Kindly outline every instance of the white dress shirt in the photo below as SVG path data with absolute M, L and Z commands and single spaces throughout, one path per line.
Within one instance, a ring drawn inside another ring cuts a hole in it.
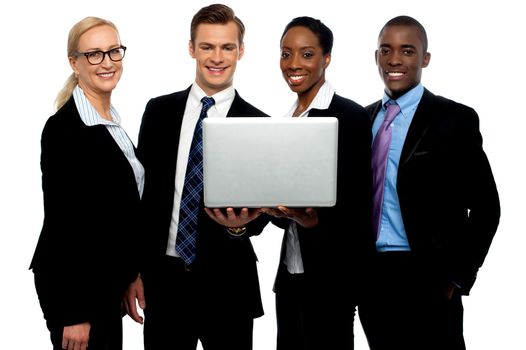
M 207 95 L 195 82 L 191 88 L 186 104 L 181 127 L 176 168 L 174 202 L 171 222 L 170 224 L 168 241 L 166 254 L 175 257 L 180 257 L 175 248 L 176 239 L 178 227 L 180 206 L 190 148 L 194 132 L 202 107 L 201 99 Z M 207 118 L 225 118 L 233 102 L 235 95 L 235 88 L 231 86 L 209 97 L 213 97 L 216 103 L 211 106 L 207 112 Z
M 304 273 L 304 270 L 296 222 L 292 220 L 286 231 L 286 253 L 284 258 L 284 262 L 287 267 L 288 272 L 292 274 Z M 306 110 L 297 117 L 307 117 L 311 109 L 328 109 L 334 95 L 335 91 L 330 84 L 326 81 L 322 86 L 313 100 Z M 298 105 L 298 101 L 297 99 L 285 117 L 292 117 Z
M 112 136 L 132 167 L 134 173 L 139 195 L 142 196 L 144 185 L 144 168 L 137 158 L 136 158 L 134 145 L 120 124 L 121 120 L 115 108 L 110 104 L 110 110 L 112 121 L 107 120 L 100 116 L 84 94 L 82 90 L 78 84 L 73 91 L 73 95 L 76 106 L 82 121 L 88 126 L 100 125 L 104 125 Z

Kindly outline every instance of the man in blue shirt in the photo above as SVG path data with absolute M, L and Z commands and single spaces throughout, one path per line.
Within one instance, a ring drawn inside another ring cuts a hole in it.
M 359 309 L 361 321 L 371 349 L 464 349 L 462 295 L 468 295 L 487 253 L 499 222 L 500 207 L 497 189 L 488 160 L 483 150 L 478 115 L 472 108 L 433 94 L 420 84 L 422 69 L 428 66 L 431 56 L 427 49 L 427 36 L 422 24 L 409 16 L 399 16 L 388 21 L 381 30 L 375 55 L 379 72 L 385 86 L 383 99 L 367 107 L 373 122 L 373 134 L 378 141 L 373 141 L 372 158 L 374 205 L 373 225 L 376 236 L 377 259 L 372 267 L 369 295 Z M 389 117 L 389 123 L 384 122 L 391 104 L 397 104 L 396 110 Z M 381 142 L 389 148 L 382 153 Z

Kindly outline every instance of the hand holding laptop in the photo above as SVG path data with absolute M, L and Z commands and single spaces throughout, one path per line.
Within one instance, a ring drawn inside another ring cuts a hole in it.
M 261 208 L 261 212 L 274 217 L 279 218 L 287 218 L 296 222 L 300 225 L 305 228 L 310 228 L 315 227 L 318 223 L 318 219 L 317 210 L 313 208 L 290 208 L 283 206 L 278 206 L 275 208 Z
M 209 208 L 205 207 L 205 211 L 209 216 L 213 220 L 219 224 L 228 228 L 238 228 L 246 226 L 250 222 L 260 216 L 262 212 L 260 209 L 255 209 L 243 208 L 239 210 L 239 215 L 232 207 L 224 208 Z

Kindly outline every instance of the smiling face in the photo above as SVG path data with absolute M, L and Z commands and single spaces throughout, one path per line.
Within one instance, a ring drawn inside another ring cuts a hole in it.
M 196 82 L 207 95 L 210 96 L 227 88 L 233 84 L 233 79 L 238 60 L 243 56 L 244 50 L 243 44 L 239 42 L 238 26 L 232 21 L 225 24 L 199 24 L 196 31 L 195 39 L 189 43 L 189 53 L 196 61 Z
M 420 83 L 422 71 L 422 69 L 428 66 L 431 54 L 425 51 L 421 34 L 416 26 L 398 25 L 392 25 L 384 28 L 378 39 L 378 48 L 375 53 L 375 58 L 379 73 L 384 83 L 386 92 L 391 98 L 396 99 Z
M 100 64 L 94 65 L 90 64 L 84 54 L 81 54 L 69 57 L 70 64 L 73 70 L 78 77 L 78 81 L 85 94 L 97 98 L 108 98 L 120 79 L 122 74 L 122 61 L 115 62 L 109 59 L 109 55 L 105 55 L 104 59 Z M 118 33 L 115 29 L 108 25 L 99 25 L 88 30 L 80 36 L 77 50 L 78 52 L 107 51 L 121 46 L 121 44 Z
M 310 103 L 315 96 L 319 89 L 325 83 L 325 70 L 328 66 L 331 58 L 330 53 L 323 54 L 323 50 L 316 35 L 308 28 L 301 26 L 297 26 L 289 29 L 282 38 L 281 45 L 281 53 L 280 66 L 283 77 L 292 91 L 296 92 L 300 98 L 307 95 Z

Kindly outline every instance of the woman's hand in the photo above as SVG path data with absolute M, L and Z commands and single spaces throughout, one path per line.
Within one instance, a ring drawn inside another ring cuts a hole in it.
M 318 223 L 318 219 L 317 210 L 313 208 L 288 208 L 284 206 L 279 206 L 275 208 L 262 208 L 261 210 L 262 212 L 277 218 L 287 218 L 296 222 L 301 226 L 305 228 L 310 228 L 315 227 Z
M 64 327 L 63 333 L 62 348 L 66 350 L 86 350 L 88 346 L 90 330 L 90 322 L 86 322 L 80 324 L 69 326 Z

